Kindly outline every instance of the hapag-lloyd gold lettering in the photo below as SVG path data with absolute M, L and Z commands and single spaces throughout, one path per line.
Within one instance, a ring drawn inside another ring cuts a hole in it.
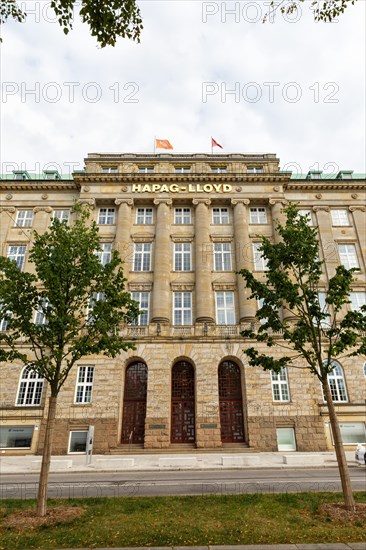
M 143 184 L 145 185 L 137 184 L 132 184 L 132 193 L 155 193 L 164 192 L 179 193 L 179 192 L 183 193 L 188 191 L 190 193 L 228 193 L 232 191 L 232 185 L 228 184 L 212 184 L 210 183 L 201 185 L 203 184 L 188 184 L 188 186 L 181 186 L 177 184 Z

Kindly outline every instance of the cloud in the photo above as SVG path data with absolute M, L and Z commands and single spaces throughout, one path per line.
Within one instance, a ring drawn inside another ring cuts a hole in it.
M 27 165 L 31 170 L 52 161 L 62 166 L 65 162 L 83 163 L 83 158 L 91 151 L 138 152 L 152 151 L 154 135 L 171 140 L 177 152 L 189 151 L 206 152 L 210 150 L 210 136 L 214 135 L 225 147 L 225 152 L 275 152 L 281 159 L 281 163 L 297 162 L 305 173 L 316 162 L 321 167 L 333 161 L 343 168 L 365 171 L 365 126 L 359 122 L 365 119 L 365 78 L 364 27 L 365 3 L 361 2 L 349 8 L 336 24 L 314 23 L 306 2 L 294 23 L 279 15 L 275 23 L 262 23 L 263 2 L 218 2 L 181 1 L 167 2 L 153 0 L 141 2 L 144 25 L 141 45 L 119 40 L 115 48 L 98 49 L 86 26 L 75 17 L 74 30 L 66 37 L 56 22 L 51 22 L 51 13 L 42 2 L 26 2 L 31 11 L 26 24 L 8 23 L 4 26 L 2 53 L 2 141 L 1 152 L 3 167 L 10 162 Z M 211 83 L 211 94 L 205 96 L 207 83 Z

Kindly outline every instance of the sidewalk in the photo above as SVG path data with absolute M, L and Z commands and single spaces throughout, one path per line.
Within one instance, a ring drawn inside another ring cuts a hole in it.
M 157 454 L 105 455 L 93 455 L 90 464 L 86 463 L 86 455 L 71 455 L 53 456 L 51 462 L 51 472 L 129 471 L 143 471 L 196 470 L 202 470 L 206 469 L 217 470 L 225 469 L 270 468 L 288 469 L 295 468 L 322 468 L 337 467 L 335 452 L 309 453 L 291 452 L 233 453 L 228 452 L 206 453 L 198 451 L 193 451 L 188 453 L 174 454 L 165 453 Z M 0 474 L 40 472 L 41 456 L 30 455 L 22 456 L 2 456 L 0 458 Z M 348 465 L 356 465 L 354 453 L 350 451 L 346 453 Z

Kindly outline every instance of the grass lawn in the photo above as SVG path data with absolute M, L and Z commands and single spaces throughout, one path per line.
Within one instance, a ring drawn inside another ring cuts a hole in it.
M 170 497 L 91 498 L 87 499 L 49 500 L 49 507 L 59 506 L 84 507 L 86 512 L 81 516 L 68 522 L 23 529 L 8 526 L 11 513 L 35 507 L 34 500 L 9 500 L 0 502 L 0 549 L 12 550 L 91 547 L 155 546 L 227 544 L 296 543 L 349 542 L 366 541 L 365 524 L 360 520 L 341 523 L 318 513 L 319 505 L 325 502 L 342 502 L 341 494 L 329 493 L 301 493 L 303 494 L 202 496 Z M 366 503 L 366 492 L 355 493 L 356 501 Z

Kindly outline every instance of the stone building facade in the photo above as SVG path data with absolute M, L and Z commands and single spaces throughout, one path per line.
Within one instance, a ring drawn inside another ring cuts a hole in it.
M 133 452 L 137 449 L 168 451 L 192 448 L 319 451 L 332 449 L 333 444 L 321 386 L 307 370 L 284 370 L 279 376 L 250 367 L 242 350 L 249 344 L 239 334 L 254 323 L 257 306 L 237 272 L 244 267 L 263 277 L 266 266 L 257 250 L 261 235 L 278 240 L 275 221 L 283 219 L 282 207 L 291 201 L 308 214 L 319 233 L 320 255 L 326 262 L 322 283 L 325 289 L 338 264 L 358 267 L 350 307 L 360 307 L 366 300 L 366 234 L 365 177 L 346 170 L 330 176 L 317 171 L 297 175 L 279 170 L 279 159 L 273 154 L 190 154 L 89 154 L 85 161 L 85 170 L 66 177 L 50 170 L 37 177 L 20 170 L 1 178 L 1 253 L 15 259 L 26 270 L 33 269 L 27 260 L 33 230 L 45 231 L 55 216 L 68 220 L 74 199 L 91 204 L 102 240 L 101 261 L 106 263 L 113 247 L 118 249 L 123 259 L 128 288 L 143 310 L 136 325 L 124 327 L 124 334 L 135 342 L 136 348 L 114 359 L 98 356 L 83 358 L 71 372 L 59 396 L 54 453 L 84 453 L 88 428 L 94 425 L 94 453 Z M 2 453 L 41 453 L 48 395 L 46 383 L 35 376 L 31 369 L 17 363 L 1 365 L 1 420 L 0 445 Z M 335 370 L 331 381 L 345 445 L 365 441 L 366 357 L 342 359 Z M 45 321 L 35 313 L 35 322 Z

